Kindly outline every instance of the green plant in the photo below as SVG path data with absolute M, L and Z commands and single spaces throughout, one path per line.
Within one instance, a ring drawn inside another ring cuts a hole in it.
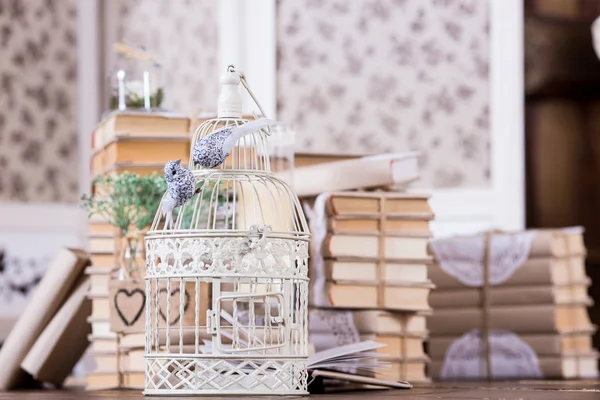
M 167 188 L 165 179 L 155 173 L 149 176 L 142 176 L 127 172 L 115 176 L 99 177 L 94 181 L 94 192 L 90 195 L 82 195 L 82 205 L 88 212 L 90 217 L 94 215 L 100 215 L 107 221 L 118 228 L 123 239 L 119 260 L 122 268 L 127 278 L 131 278 L 143 268 L 139 263 L 138 251 L 143 250 L 143 231 L 151 224 L 160 204 L 162 198 Z M 135 228 L 136 232 L 130 232 L 130 228 Z
M 167 187 L 165 179 L 155 173 L 149 176 L 141 176 L 127 171 L 115 176 L 99 177 L 94 181 L 95 185 L 94 194 L 82 196 L 82 205 L 88 212 L 90 217 L 94 215 L 100 215 L 107 221 L 118 228 L 123 236 L 128 234 L 130 227 L 134 226 L 139 230 L 145 229 L 152 221 Z

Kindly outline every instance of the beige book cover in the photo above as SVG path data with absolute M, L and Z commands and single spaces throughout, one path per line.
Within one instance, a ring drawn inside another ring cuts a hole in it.
M 429 362 L 428 357 L 420 360 L 408 360 L 404 363 L 395 361 L 390 363 L 389 367 L 378 370 L 374 377 L 379 379 L 383 379 L 395 381 L 404 380 L 414 383 L 419 383 L 430 382 L 426 372 Z
M 92 276 L 110 276 L 113 272 L 117 271 L 117 267 L 113 266 L 90 266 L 85 269 L 85 274 Z
M 110 329 L 110 319 L 95 318 L 91 316 L 87 318 L 92 330 L 92 335 L 96 337 L 116 337 L 117 334 Z
M 427 246 L 430 235 L 420 236 L 390 236 L 368 235 L 328 234 L 321 243 L 321 255 L 325 258 L 377 258 L 381 257 L 387 260 L 430 260 L 431 258 L 427 251 Z M 379 243 L 381 239 L 385 242 L 383 244 Z
M 397 310 L 415 312 L 427 312 L 431 310 L 428 300 L 431 289 L 435 287 L 429 283 L 397 285 L 393 286 L 389 285 L 380 287 L 374 285 L 352 284 L 339 284 L 328 282 L 323 292 L 315 293 L 316 289 L 313 289 L 313 300 L 309 305 L 317 307 L 330 307 L 354 309 L 372 309 Z M 382 292 L 381 298 L 382 302 L 380 304 L 378 291 Z
M 378 216 L 366 217 L 342 216 L 327 218 L 327 229 L 329 233 L 365 234 L 374 235 L 380 232 L 384 232 L 389 235 L 416 234 L 426 235 L 430 233 L 430 227 L 429 220 L 433 218 L 433 215 L 427 216 L 418 215 L 414 216 L 408 215 L 401 217 L 394 218 L 388 214 L 383 221 Z
M 30 299 L 25 309 L 17 321 L 0 350 L 0 391 L 12 389 L 18 385 L 19 380 L 22 376 L 21 363 L 39 336 L 65 300 L 72 291 L 73 285 L 89 263 L 88 254 L 80 250 L 63 248 L 54 258 Z
M 426 316 L 413 313 L 406 313 L 388 312 L 376 310 L 368 310 L 364 311 L 353 311 L 354 324 L 359 333 L 371 333 L 383 335 L 394 335 L 392 334 L 425 337 L 428 333 Z
M 108 297 L 109 293 L 109 283 L 111 279 L 111 274 L 90 274 L 90 293 L 94 296 L 104 296 Z
M 117 137 L 127 137 L 134 138 L 137 136 L 147 137 L 189 134 L 190 128 L 190 120 L 186 115 L 167 112 L 157 112 L 149 113 L 145 112 L 119 111 L 114 111 L 102 119 L 94 129 L 93 140 L 93 148 L 97 150 L 103 147 Z
M 553 285 L 561 285 L 568 284 L 572 282 L 581 282 L 586 280 L 585 262 L 585 258 L 580 255 L 569 257 L 549 257 L 527 258 L 524 263 L 514 270 L 514 272 L 505 280 L 492 286 L 519 286 L 540 285 L 544 284 Z M 441 290 L 465 288 L 465 284 L 456 276 L 449 274 L 440 267 L 439 263 L 433 263 L 429 269 L 429 277 L 435 283 L 437 288 Z
M 91 373 L 86 376 L 86 390 L 104 390 L 117 389 L 121 387 L 120 379 L 119 374 L 116 369 L 109 372 L 104 372 L 100 371 Z
M 341 191 L 333 192 L 327 191 L 320 195 L 326 198 L 322 206 L 325 218 L 329 220 L 346 219 L 380 219 L 383 212 L 387 219 L 395 220 L 395 219 L 408 221 L 417 220 L 421 220 L 428 221 L 433 219 L 434 215 L 429 203 L 430 196 L 426 194 L 386 191 L 361 192 L 347 191 Z
M 375 259 L 339 258 L 325 260 L 325 270 L 327 279 L 336 282 L 355 282 L 357 281 L 376 284 L 380 279 L 387 284 L 406 283 L 424 283 L 429 281 L 428 277 L 429 261 L 385 261 L 381 267 L 379 261 Z
M 588 354 L 594 351 L 592 343 L 592 336 L 596 330 L 587 330 L 587 331 L 564 333 L 547 333 L 519 334 L 518 338 L 529 346 L 538 357 L 559 356 L 573 354 Z M 460 339 L 460 336 L 434 336 L 429 338 L 428 343 L 428 353 L 431 358 L 435 360 L 440 360 L 444 358 L 449 348 Z
M 492 360 L 492 368 L 494 379 L 559 379 L 598 378 L 598 356 L 595 352 L 590 354 L 556 356 L 533 358 L 528 368 L 517 367 L 505 362 L 505 367 L 501 369 L 498 365 L 501 361 Z M 434 360 L 429 365 L 430 376 L 435 380 L 473 380 L 485 378 L 485 368 L 480 368 L 480 364 L 470 363 L 468 368 L 457 359 L 452 365 L 448 361 Z
M 96 371 L 118 371 L 122 372 L 137 371 L 142 371 L 146 368 L 144 356 L 145 351 L 142 347 L 141 349 L 134 349 L 126 352 L 118 353 L 88 353 L 93 357 Z M 193 352 L 193 347 L 190 351 Z
M 94 235 L 90 235 L 88 241 L 88 251 L 91 253 L 115 253 L 119 251 L 120 243 L 117 237 L 113 235 L 106 235 L 96 234 Z
M 89 345 L 87 336 L 91 332 L 91 328 L 87 321 L 91 311 L 91 301 L 85 297 L 89 287 L 89 277 L 82 274 L 76 284 L 72 293 L 55 315 L 40 335 L 21 364 L 22 369 L 34 377 L 37 381 L 51 383 L 57 386 L 61 386 L 83 354 Z
M 117 254 L 112 252 L 110 253 L 90 253 L 91 262 L 94 267 L 101 267 L 103 268 L 108 267 L 113 268 L 118 265 Z
M 348 331 L 363 334 L 391 335 L 417 337 L 426 337 L 428 333 L 426 320 L 426 316 L 413 313 L 391 312 L 376 310 L 344 310 L 311 308 L 309 311 L 309 332 L 313 333 L 329 333 L 333 332 L 337 335 L 347 335 Z
M 495 329 L 506 330 L 517 334 L 536 333 L 566 332 L 588 330 L 594 329 L 587 311 L 587 306 L 583 305 L 532 305 L 530 306 L 506 306 L 490 307 L 489 312 L 489 329 Z M 427 319 L 431 336 L 458 335 L 473 329 L 481 329 L 483 321 L 483 308 L 463 308 L 461 309 L 447 309 L 437 310 Z
M 92 312 L 91 316 L 95 319 L 110 319 L 110 308 L 109 301 L 108 297 L 100 295 L 92 294 L 88 293 L 88 298 L 90 298 L 92 302 Z
M 541 286 L 489 287 L 489 306 L 505 306 L 551 304 L 575 304 L 592 305 L 592 300 L 588 295 L 589 280 L 577 284 L 558 286 L 547 285 Z M 457 290 L 440 290 L 436 288 L 430 295 L 429 302 L 432 308 L 436 309 L 461 308 L 476 307 L 481 305 L 483 300 L 483 291 L 479 288 L 473 288 Z
M 92 236 L 95 235 L 109 235 L 118 236 L 118 228 L 111 224 L 105 220 L 99 219 L 90 219 L 88 227 L 88 235 Z
M 362 157 L 355 159 L 333 162 L 310 166 L 295 168 L 293 190 L 300 197 L 307 197 L 330 191 L 335 191 L 372 188 L 405 184 L 418 179 L 419 175 L 418 158 L 420 153 L 413 152 L 409 153 L 394 153 Z
M 168 161 L 168 160 L 188 158 L 190 153 L 190 138 L 186 135 L 177 135 L 179 136 L 143 138 L 139 137 L 133 138 L 120 138 L 107 144 L 104 148 L 96 152 L 92 156 L 94 166 L 100 167 L 95 173 L 104 171 L 115 164 L 130 163 L 137 163 L 156 164 Z
M 116 353 L 119 349 L 119 345 L 117 337 L 94 336 L 94 335 L 89 334 L 88 339 L 91 344 L 88 350 L 95 353 Z
M 123 354 L 104 352 L 89 352 L 88 354 L 93 358 L 94 370 L 89 372 L 98 371 L 113 371 L 111 370 L 120 371 L 124 371 L 123 365 L 126 363 L 123 361 L 127 354 Z

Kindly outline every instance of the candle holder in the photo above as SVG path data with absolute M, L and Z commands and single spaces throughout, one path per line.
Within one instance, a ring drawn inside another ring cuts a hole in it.
M 147 53 L 139 50 L 135 50 L 123 44 L 116 44 L 115 48 L 118 54 L 116 66 L 108 76 L 109 86 L 108 107 L 109 111 L 120 110 L 150 111 L 161 109 L 164 98 L 164 90 L 162 84 L 162 66 L 154 57 Z

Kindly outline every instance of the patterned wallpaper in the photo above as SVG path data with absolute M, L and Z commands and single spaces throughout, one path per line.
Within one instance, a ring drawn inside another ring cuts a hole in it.
M 118 0 L 120 7 L 116 24 L 117 33 L 116 38 L 134 46 L 140 46 L 156 55 L 162 63 L 165 72 L 163 76 L 165 91 L 165 107 L 182 112 L 187 112 L 193 108 L 201 108 L 206 111 L 216 111 L 219 72 L 218 67 L 217 17 L 218 9 L 217 0 Z
M 487 0 L 277 0 L 278 74 L 277 78 L 278 118 L 297 127 L 298 150 L 312 153 L 365 154 L 394 151 L 423 150 L 421 185 L 437 187 L 482 187 L 490 184 L 489 131 L 489 33 Z
M 31 202 L 75 202 L 78 198 L 76 111 L 77 58 L 76 51 L 76 19 L 75 0 L 20 1 L 16 0 L 0 0 L 0 201 Z

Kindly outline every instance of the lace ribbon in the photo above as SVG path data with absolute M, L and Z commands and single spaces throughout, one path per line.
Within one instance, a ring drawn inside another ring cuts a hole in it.
M 441 269 L 458 280 L 466 286 L 475 287 L 483 285 L 484 263 L 484 253 L 486 249 L 486 233 L 472 236 L 459 236 L 448 238 L 430 240 L 430 247 Z M 524 264 L 528 259 L 536 232 L 528 231 L 513 233 L 508 233 L 493 231 L 493 235 L 489 239 L 489 284 L 494 285 L 501 284 L 510 278 L 514 272 Z
M 490 286 L 500 284 L 508 280 L 513 273 L 527 261 L 536 234 L 535 230 L 516 233 L 507 233 L 496 231 L 488 231 L 482 235 L 454 237 L 454 238 L 430 240 L 430 246 L 438 263 L 445 272 L 454 277 L 467 286 L 478 286 L 481 291 L 482 322 L 480 331 L 479 352 L 481 360 L 485 360 L 485 367 L 480 363 L 481 373 L 488 380 L 493 380 L 494 376 L 491 368 L 492 354 L 490 339 Z M 574 287 L 573 267 L 569 239 L 569 235 L 581 232 L 579 227 L 559 229 L 563 237 L 568 261 L 569 287 L 571 294 L 571 304 L 574 303 L 575 292 Z M 576 376 L 580 376 L 580 355 L 578 351 L 574 356 L 576 360 Z M 573 327 L 577 326 L 575 313 L 571 313 Z

